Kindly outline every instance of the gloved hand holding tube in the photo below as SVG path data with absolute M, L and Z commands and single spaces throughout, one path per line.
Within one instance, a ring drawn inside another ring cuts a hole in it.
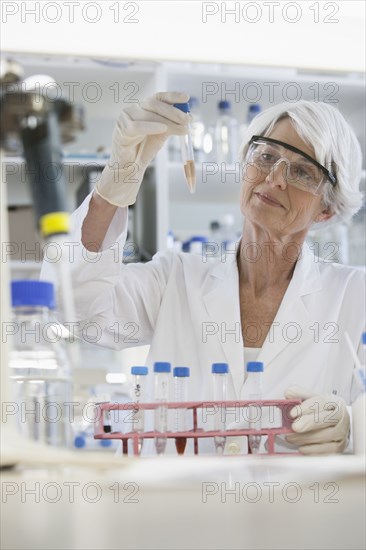
M 111 156 L 96 186 L 96 191 L 100 196 L 111 204 L 120 207 L 127 206 L 134 203 L 142 181 L 145 170 L 170 135 L 186 135 L 188 131 L 187 118 L 186 114 L 172 105 L 187 102 L 189 98 L 188 94 L 175 92 L 160 92 L 138 104 L 132 104 L 123 109 L 117 121 L 112 139 L 112 149 Z
M 323 395 L 317 395 L 303 388 L 296 386 L 292 386 L 287 389 L 285 395 L 286 399 L 303 399 L 303 403 L 292 408 L 289 414 L 294 420 L 292 427 L 295 433 L 286 436 L 287 442 L 297 445 L 300 452 L 307 455 L 314 454 L 325 454 L 342 453 L 347 446 L 350 433 L 350 420 L 345 401 L 341 398 L 333 394 Z

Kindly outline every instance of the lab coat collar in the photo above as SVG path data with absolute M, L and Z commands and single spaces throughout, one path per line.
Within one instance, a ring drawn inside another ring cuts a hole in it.
M 216 337 L 220 339 L 220 343 L 232 374 L 234 386 L 238 393 L 243 376 L 244 359 L 240 312 L 239 281 L 238 267 L 235 254 L 228 254 L 223 261 L 216 262 L 210 271 L 203 290 L 203 298 L 207 311 L 212 322 L 218 324 L 218 330 Z M 273 330 L 268 333 L 265 341 L 257 360 L 264 362 L 265 368 L 269 368 L 271 363 L 280 352 L 291 344 L 291 339 L 286 337 L 285 326 L 289 327 L 289 323 L 295 323 L 302 328 L 309 327 L 312 322 L 311 315 L 307 309 L 303 299 L 305 295 L 320 291 L 322 287 L 318 262 L 318 258 L 314 256 L 305 242 L 291 280 L 274 321 Z

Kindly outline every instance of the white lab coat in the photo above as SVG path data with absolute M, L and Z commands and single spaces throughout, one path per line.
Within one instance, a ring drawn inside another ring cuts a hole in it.
M 92 328 L 98 326 L 98 345 L 120 349 L 131 346 L 151 344 L 146 364 L 151 372 L 155 361 L 169 361 L 173 366 L 187 366 L 191 368 L 190 400 L 211 399 L 211 366 L 213 362 L 228 362 L 230 370 L 229 378 L 230 398 L 237 399 L 243 381 L 244 367 L 243 343 L 240 326 L 239 281 L 235 253 L 214 262 L 204 262 L 200 256 L 169 251 L 158 253 L 151 262 L 123 265 L 121 259 L 127 224 L 127 208 L 118 209 L 105 238 L 102 253 L 90 253 L 83 248 L 80 241 L 80 229 L 88 208 L 90 195 L 73 215 L 74 229 L 69 241 L 74 254 L 71 263 L 79 330 L 86 334 L 97 333 Z M 356 350 L 365 326 L 365 275 L 362 270 L 318 260 L 305 244 L 278 312 L 257 359 L 264 362 L 263 399 L 283 399 L 286 388 L 295 383 L 319 394 L 334 393 L 344 398 L 347 404 L 352 403 L 361 390 L 354 373 L 354 363 L 344 336 L 346 329 Z M 51 263 L 44 262 L 42 278 L 55 281 Z M 245 396 L 251 393 L 247 382 Z

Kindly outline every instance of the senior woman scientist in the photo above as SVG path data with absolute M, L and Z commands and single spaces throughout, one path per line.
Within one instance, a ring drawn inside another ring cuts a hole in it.
M 237 254 L 228 254 L 214 262 L 184 253 L 160 252 L 149 263 L 124 265 L 116 257 L 126 238 L 127 206 L 134 203 L 146 168 L 170 134 L 186 134 L 186 115 L 172 105 L 189 99 L 185 94 L 166 92 L 125 108 L 119 117 L 114 131 L 111 157 L 94 190 L 74 214 L 74 240 L 82 243 L 72 264 L 73 278 L 80 332 L 91 321 L 98 324 L 100 335 L 98 344 L 119 349 L 129 346 L 151 344 L 147 364 L 151 367 L 157 359 L 191 367 L 191 399 L 209 398 L 212 362 L 228 362 L 230 367 L 231 398 L 238 397 L 244 374 L 244 364 L 249 359 L 261 360 L 265 364 L 263 398 L 302 398 L 302 407 L 295 410 L 294 433 L 287 440 L 305 454 L 342 452 L 347 446 L 350 422 L 346 405 L 354 401 L 360 390 L 354 375 L 354 365 L 344 337 L 346 329 L 357 348 L 365 325 L 364 302 L 365 289 L 363 273 L 354 268 L 322 261 L 311 252 L 305 242 L 308 231 L 316 224 L 320 227 L 334 220 L 348 220 L 361 206 L 362 196 L 359 190 L 361 155 L 357 139 L 339 111 L 327 104 L 304 101 L 273 106 L 255 118 L 249 128 L 242 153 L 244 168 L 240 203 L 245 222 Z M 245 384 L 247 396 L 251 393 L 248 380 Z M 43 278 L 51 278 L 45 267 Z

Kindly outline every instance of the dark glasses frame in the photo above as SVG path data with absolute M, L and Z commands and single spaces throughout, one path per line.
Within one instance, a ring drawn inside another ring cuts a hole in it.
M 322 171 L 327 177 L 331 183 L 333 187 L 337 184 L 337 177 L 326 168 L 310 156 L 299 149 L 293 146 L 281 141 L 274 139 L 257 135 L 253 135 L 250 140 L 248 144 L 248 149 L 253 142 L 258 140 L 279 145 L 284 147 L 292 151 L 301 155 L 311 162 L 314 165 L 318 168 L 322 170 Z

